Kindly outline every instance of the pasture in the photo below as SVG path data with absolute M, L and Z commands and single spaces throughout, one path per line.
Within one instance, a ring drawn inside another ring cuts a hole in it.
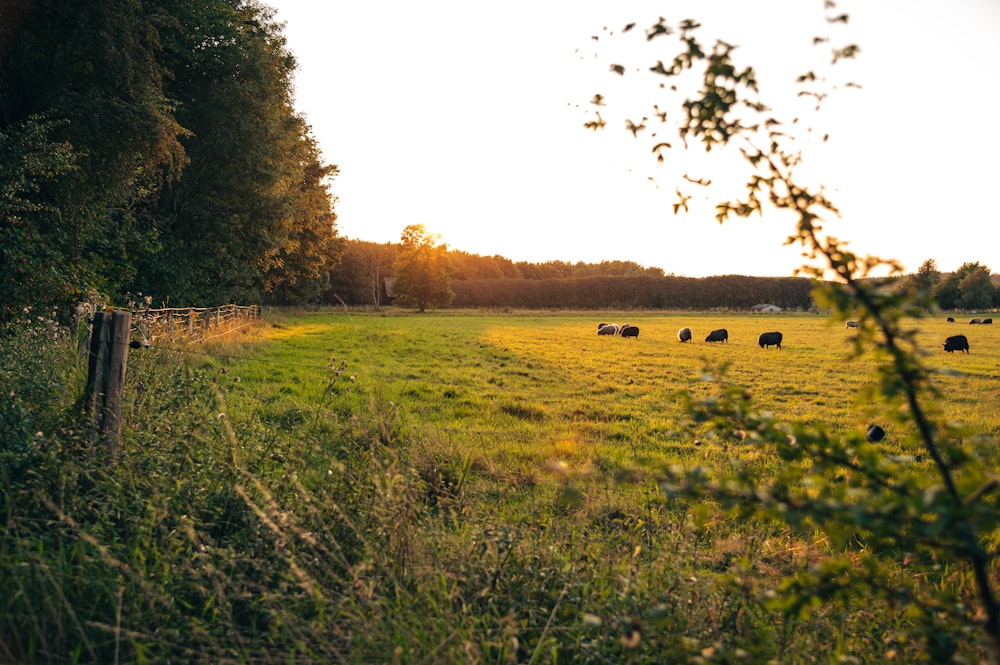
M 16 582 L 0 590 L 0 659 L 15 662 L 338 662 L 451 663 L 873 662 L 937 660 L 955 644 L 907 639 L 924 625 L 877 593 L 809 600 L 808 609 L 791 611 L 780 603 L 782 581 L 866 545 L 849 533 L 838 543 L 807 520 L 793 528 L 780 520 L 673 493 L 664 480 L 668 468 L 728 469 L 737 461 L 767 474 L 783 463 L 769 451 L 692 419 L 682 394 L 708 398 L 722 392 L 717 374 L 749 391 L 754 409 L 823 428 L 833 436 L 860 437 L 872 421 L 886 425 L 885 451 L 912 453 L 909 433 L 860 392 L 873 383 L 874 358 L 850 354 L 857 331 L 815 314 L 520 312 L 329 312 L 268 314 L 254 333 L 200 347 L 158 344 L 130 356 L 122 461 L 95 466 L 92 452 L 71 430 L 25 431 L 26 446 L 6 456 L 13 491 L 2 495 L 9 526 L 0 572 Z M 928 319 L 913 321 L 941 396 L 930 408 L 991 438 L 969 437 L 964 446 L 993 445 L 1000 419 L 1000 329 Z M 975 596 L 970 572 L 918 552 L 887 558 L 888 576 L 949 590 L 962 602 Z M 598 321 L 638 325 L 638 339 L 596 335 Z M 967 334 L 972 353 L 944 353 L 942 340 L 952 334 Z M 955 651 L 970 662 L 983 657 L 978 642 L 971 637 Z M 757 346 L 760 332 L 782 331 L 782 350 Z M 709 330 L 727 328 L 728 343 L 705 343 Z M 677 341 L 680 327 L 693 329 L 693 342 Z M 915 474 L 932 463 L 910 454 Z M 45 389 L 70 404 L 75 394 Z M 966 635 L 963 623 L 947 634 Z
M 795 662 L 825 662 L 850 653 L 877 660 L 913 647 L 891 641 L 899 618 L 886 606 L 818 609 L 796 620 L 771 613 L 760 602 L 779 581 L 839 551 L 819 533 L 794 532 L 779 524 L 741 518 L 704 503 L 672 502 L 655 481 L 668 467 L 726 469 L 736 460 L 767 472 L 782 462 L 730 436 L 693 422 L 679 393 L 705 398 L 721 391 L 716 374 L 748 390 L 757 409 L 783 419 L 822 427 L 834 437 L 865 432 L 870 422 L 885 425 L 889 435 L 879 444 L 886 452 L 914 455 L 918 466 L 931 466 L 881 405 L 859 396 L 873 381 L 873 354 L 851 354 L 856 331 L 818 314 L 759 315 L 711 313 L 512 313 L 440 312 L 424 315 L 327 312 L 275 321 L 230 367 L 224 379 L 235 427 L 261 419 L 301 435 L 302 427 L 322 427 L 364 438 L 359 419 L 375 418 L 367 437 L 397 450 L 385 464 L 409 468 L 411 500 L 432 510 L 393 508 L 394 529 L 411 522 L 406 543 L 388 551 L 430 575 L 474 579 L 518 549 L 522 567 L 507 580 L 507 596 L 493 611 L 518 614 L 532 639 L 545 638 L 532 589 L 540 585 L 563 629 L 574 635 L 582 618 L 604 640 L 621 644 L 628 624 L 664 611 L 659 633 L 644 645 L 653 663 L 665 653 L 757 654 L 794 653 Z M 946 419 L 995 436 L 1000 422 L 1000 328 L 954 324 L 941 317 L 912 321 L 941 397 L 925 407 Z M 638 339 L 597 335 L 597 322 L 610 320 L 640 327 Z M 936 584 L 953 585 L 960 596 L 972 591 L 967 571 L 939 570 Z M 945 353 L 942 341 L 953 333 L 968 335 L 972 353 Z M 759 333 L 782 331 L 782 349 L 758 347 Z M 387 630 L 398 630 L 395 601 L 381 607 Z M 416 605 L 437 593 L 424 580 L 410 601 Z M 729 330 L 728 343 L 706 343 L 707 333 L 720 327 Z M 576 601 L 566 608 L 552 583 L 575 591 Z M 680 327 L 693 328 L 693 342 L 678 342 Z M 447 622 L 464 621 L 446 611 Z
M 824 424 L 832 432 L 866 429 L 868 422 L 885 422 L 885 415 L 855 397 L 872 380 L 872 357 L 851 357 L 852 341 L 857 332 L 813 313 L 780 315 L 648 313 L 623 315 L 546 313 L 492 314 L 448 312 L 417 316 L 404 314 L 384 316 L 337 313 L 311 314 L 284 321 L 264 332 L 267 341 L 246 354 L 264 362 L 236 362 L 233 373 L 246 379 L 234 392 L 256 408 L 255 389 L 270 394 L 277 385 L 284 396 L 278 409 L 314 410 L 335 368 L 344 367 L 344 392 L 356 395 L 376 393 L 415 426 L 458 453 L 491 462 L 502 459 L 506 472 L 534 474 L 555 458 L 576 463 L 608 461 L 617 466 L 648 458 L 676 464 L 695 454 L 698 431 L 692 431 L 676 395 L 681 390 L 703 395 L 717 389 L 707 376 L 725 366 L 726 380 L 748 389 L 759 408 L 781 418 Z M 994 434 L 1000 420 L 1000 327 L 950 324 L 940 317 L 919 321 L 918 343 L 926 351 L 928 364 L 941 370 L 937 377 L 943 399 L 936 404 L 948 418 Z M 605 318 L 640 326 L 638 339 L 596 335 L 597 323 Z M 967 334 L 972 353 L 945 353 L 941 347 L 948 334 Z M 757 346 L 758 334 L 774 330 L 784 333 L 782 350 Z M 730 331 L 727 343 L 705 343 L 706 334 L 719 327 Z M 686 325 L 694 330 L 693 342 L 679 343 L 676 332 Z M 904 438 L 891 431 L 886 446 Z

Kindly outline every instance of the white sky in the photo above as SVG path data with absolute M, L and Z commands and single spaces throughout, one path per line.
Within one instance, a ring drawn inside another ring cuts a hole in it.
M 673 35 L 647 43 L 642 33 L 662 15 L 671 26 L 692 17 L 703 25 L 694 35 L 708 49 L 718 38 L 737 45 L 736 64 L 756 68 L 764 102 L 785 122 L 804 111 L 800 125 L 817 127 L 814 136 L 831 135 L 828 143 L 814 139 L 806 150 L 803 177 L 824 185 L 843 218 L 831 220 L 826 229 L 859 253 L 898 259 L 910 271 L 932 257 L 945 272 L 973 260 L 1000 272 L 1000 230 L 1000 0 L 840 0 L 836 10 L 850 14 L 850 24 L 831 27 L 824 20 L 823 0 L 603 0 L 509 0 L 505 3 L 452 0 L 263 0 L 275 9 L 300 68 L 295 78 L 296 106 L 311 126 L 326 159 L 342 172 L 332 184 L 340 234 L 350 238 L 397 243 L 405 226 L 421 222 L 452 249 L 531 262 L 629 260 L 680 275 L 788 275 L 805 262 L 797 248 L 781 246 L 794 227 L 794 219 L 774 214 L 717 224 L 713 203 L 740 194 L 749 169 L 734 151 L 682 150 L 672 129 L 680 108 L 657 84 L 670 81 L 647 71 L 658 59 L 669 60 L 681 48 Z M 864 87 L 836 89 L 817 115 L 796 94 L 795 77 L 810 70 Z M 834 36 L 834 44 L 858 43 L 859 58 L 829 68 L 829 47 L 812 45 L 813 36 Z M 675 146 L 659 165 L 650 151 L 652 131 Z M 695 196 L 689 214 L 673 215 L 676 186 Z M 638 119 L 651 118 L 637 140 L 624 127 L 624 118 Z M 609 125 L 599 133 L 583 128 L 598 109 Z M 683 181 L 683 175 L 714 180 L 709 192 Z M 653 103 L 669 111 L 666 125 L 654 117 Z M 589 104 L 596 92 L 609 99 L 604 109 Z M 610 63 L 626 65 L 624 78 L 609 72 Z M 623 36 L 621 28 L 632 21 L 638 26 Z

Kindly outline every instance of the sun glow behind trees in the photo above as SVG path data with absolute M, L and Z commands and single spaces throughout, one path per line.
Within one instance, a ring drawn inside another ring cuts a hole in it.
M 343 171 L 337 182 L 339 223 L 344 235 L 379 242 L 395 241 L 404 225 L 418 221 L 438 230 L 454 249 L 533 262 L 629 260 L 691 277 L 716 274 L 787 275 L 803 261 L 798 248 L 781 246 L 791 222 L 781 215 L 735 221 L 720 229 L 706 191 L 695 189 L 688 216 L 674 217 L 675 188 L 684 174 L 712 180 L 719 191 L 732 178 L 718 160 L 706 164 L 697 151 L 671 151 L 663 165 L 652 162 L 651 147 L 625 130 L 625 120 L 648 116 L 646 134 L 656 126 L 653 104 L 668 107 L 638 80 L 656 77 L 645 69 L 668 56 L 646 49 L 626 59 L 625 47 L 662 16 L 673 22 L 697 17 L 707 45 L 720 37 L 737 45 L 737 64 L 754 64 L 764 95 L 786 121 L 815 105 L 815 98 L 796 98 L 795 78 L 830 61 L 828 45 L 812 45 L 812 38 L 830 33 L 821 0 L 780 0 L 766 6 L 736 1 L 545 2 L 472 5 L 441 0 L 419 6 L 394 2 L 388 18 L 384 5 L 273 0 L 302 68 L 297 75 L 296 102 Z M 954 107 L 974 89 L 984 109 L 996 104 L 998 90 L 981 84 L 1000 63 L 1000 6 L 972 1 L 953 6 L 844 0 L 839 7 L 851 15 L 850 23 L 833 26 L 864 48 L 855 63 L 841 61 L 842 79 L 863 85 L 824 99 L 801 178 L 827 185 L 843 214 L 837 232 L 874 252 L 895 256 L 912 272 L 930 256 L 947 272 L 972 259 L 991 263 L 988 256 L 969 255 L 969 240 L 981 230 L 984 212 L 976 203 L 991 192 L 1000 138 L 985 132 L 972 143 L 954 135 Z M 601 91 L 615 108 L 628 86 L 640 101 L 625 113 L 607 109 L 608 129 L 597 133 L 583 129 L 592 96 Z M 634 39 L 618 40 L 627 23 L 636 21 Z M 612 63 L 626 66 L 623 78 L 609 71 Z M 950 232 L 922 232 L 945 224 Z

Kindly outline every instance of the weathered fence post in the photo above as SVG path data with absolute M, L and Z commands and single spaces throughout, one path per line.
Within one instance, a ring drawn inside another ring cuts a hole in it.
M 117 456 L 120 452 L 120 439 L 122 419 L 122 407 L 129 342 L 131 319 L 131 313 L 126 311 L 115 311 L 112 316 L 106 389 L 105 411 L 102 419 L 101 436 L 105 446 L 112 455 Z
M 119 456 L 123 393 L 127 361 L 131 313 L 126 311 L 117 311 L 111 314 L 97 313 L 94 318 L 88 372 L 86 402 L 91 428 L 89 439 L 92 444 L 100 442 L 112 456 Z
M 103 403 L 103 397 L 105 393 L 107 352 L 110 323 L 110 314 L 103 312 L 96 312 L 93 317 L 88 364 L 88 375 L 85 393 L 85 404 L 89 427 L 88 440 L 93 445 L 97 440 Z

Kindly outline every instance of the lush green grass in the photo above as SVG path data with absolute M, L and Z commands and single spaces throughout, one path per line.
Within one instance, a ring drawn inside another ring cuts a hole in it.
M 330 376 L 327 366 L 345 364 L 345 376 L 355 376 L 358 391 L 376 390 L 414 420 L 460 443 L 463 450 L 490 457 L 500 454 L 532 457 L 554 454 L 557 445 L 586 457 L 634 458 L 638 452 L 669 456 L 669 450 L 687 450 L 693 441 L 676 396 L 678 390 L 710 391 L 715 388 L 703 380 L 706 369 L 726 366 L 728 379 L 749 389 L 758 405 L 780 417 L 824 423 L 833 431 L 861 430 L 871 421 L 885 422 L 885 415 L 855 401 L 855 393 L 871 381 L 872 359 L 849 357 L 855 333 L 817 315 L 631 314 L 628 320 L 642 329 L 638 340 L 596 336 L 596 319 L 609 314 L 471 314 L 368 316 L 353 314 L 315 314 L 270 330 L 268 344 L 247 352 L 248 360 L 235 365 L 233 373 L 249 380 L 233 390 L 235 395 L 252 397 L 255 389 L 270 394 L 275 383 L 305 410 L 317 404 Z M 1000 328 L 956 325 L 930 319 L 921 321 L 920 343 L 929 355 L 929 363 L 947 371 L 938 377 L 947 400 L 941 403 L 951 417 L 995 433 L 1000 396 L 997 385 L 1000 362 Z M 940 347 L 945 337 L 956 332 L 971 336 L 972 354 L 946 354 Z M 770 329 L 784 332 L 783 350 L 761 348 L 755 343 L 759 333 Z M 725 344 L 703 342 L 708 330 L 727 327 L 731 340 Z M 675 331 L 684 325 L 694 328 L 695 341 L 679 344 Z M 890 432 L 889 442 L 903 438 L 899 432 Z
M 855 435 L 873 421 L 887 424 L 889 451 L 910 445 L 894 419 L 854 397 L 872 378 L 873 360 L 849 355 L 854 332 L 813 314 L 751 316 L 717 313 L 389 313 L 322 312 L 269 318 L 255 335 L 204 348 L 158 347 L 131 355 L 123 459 L 107 460 L 83 442 L 69 406 L 80 386 L 74 369 L 33 392 L 62 407 L 45 410 L 42 435 L 31 434 L 37 421 L 13 394 L 4 409 L 22 434 L 4 460 L 2 576 L 18 581 L 0 591 L 0 660 L 16 662 L 767 662 L 829 662 L 847 654 L 866 662 L 915 659 L 924 648 L 894 638 L 907 621 L 884 602 L 821 606 L 808 615 L 784 615 L 764 602 L 781 579 L 835 552 L 821 535 L 722 511 L 712 504 L 671 498 L 657 480 L 668 465 L 726 468 L 734 459 L 766 470 L 779 462 L 727 432 L 691 422 L 679 392 L 707 398 L 720 390 L 707 372 L 725 366 L 727 380 L 747 387 L 760 411 L 823 426 L 835 435 Z M 937 406 L 948 417 L 995 436 L 1000 395 L 1000 329 L 927 319 L 917 322 L 944 397 Z M 967 571 L 931 568 L 919 573 L 966 595 Z M 599 319 L 640 325 L 638 340 L 596 336 Z M 946 334 L 968 334 L 972 354 L 945 354 L 940 347 Z M 759 332 L 782 330 L 783 350 L 758 348 Z M 708 330 L 727 327 L 729 344 L 706 344 Z M 681 345 L 675 331 L 693 327 L 694 342 Z M 977 656 L 974 639 L 960 653 Z

